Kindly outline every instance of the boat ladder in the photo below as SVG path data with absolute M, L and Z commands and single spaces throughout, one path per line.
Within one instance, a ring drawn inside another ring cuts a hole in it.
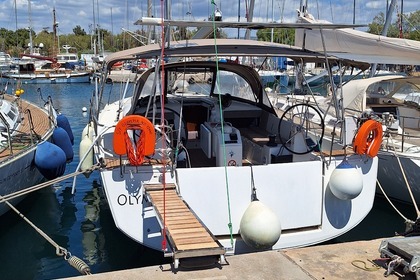
M 152 204 L 156 212 L 156 214 L 162 228 L 164 227 L 164 214 L 165 212 L 166 234 L 167 238 L 172 251 L 170 254 L 165 254 L 165 256 L 172 256 L 174 261 L 174 268 L 178 269 L 181 259 L 197 260 L 198 258 L 211 257 L 217 257 L 220 264 L 225 264 L 225 249 L 214 236 L 177 192 L 175 184 L 166 184 L 165 189 L 162 184 L 144 184 L 145 195 Z M 165 200 L 166 202 L 164 206 L 164 191 L 165 193 Z

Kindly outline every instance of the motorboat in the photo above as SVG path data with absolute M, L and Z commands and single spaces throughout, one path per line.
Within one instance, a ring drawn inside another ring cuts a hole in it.
M 143 46 L 111 54 L 105 58 L 97 92 L 92 100 L 92 116 L 82 134 L 80 168 L 93 165 L 93 159 L 101 164 L 100 174 L 103 187 L 116 227 L 139 244 L 162 251 L 165 256 L 172 257 L 176 268 L 191 259 L 210 257 L 223 264 L 225 255 L 314 245 L 340 236 L 358 225 L 370 211 L 374 202 L 378 161 L 377 156 L 363 148 L 353 152 L 346 143 L 324 134 L 325 123 L 321 114 L 307 114 L 312 107 L 302 102 L 279 116 L 263 88 L 259 74 L 250 66 L 217 59 L 221 57 L 271 57 L 284 56 L 296 61 L 317 60 L 324 55 L 276 43 L 231 39 L 201 39 Z M 126 89 L 117 102 L 106 102 L 107 75 L 117 61 L 155 59 L 156 65 L 140 74 L 131 93 Z M 356 136 L 369 147 L 364 134 L 358 135 L 357 127 L 346 129 L 343 125 L 341 132 L 351 139 Z M 382 138 L 381 131 L 376 124 L 371 132 Z
M 57 113 L 53 107 L 51 99 L 46 102 L 44 108 L 21 98 L 24 92 L 23 88 L 16 88 L 11 95 L 3 90 L 0 95 L 0 216 L 19 202 L 29 193 L 36 190 L 35 186 L 48 180 L 52 180 L 64 174 L 66 163 L 72 160 L 73 156 L 72 146 L 73 136 L 69 122 L 65 116 Z

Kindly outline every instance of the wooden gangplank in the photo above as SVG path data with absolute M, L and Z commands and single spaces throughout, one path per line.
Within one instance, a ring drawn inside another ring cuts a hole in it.
M 179 260 L 185 258 L 191 258 L 211 256 L 216 256 L 220 257 L 220 263 L 224 263 L 224 259 L 225 249 L 217 240 L 204 224 L 200 221 L 196 215 L 183 199 L 178 194 L 174 184 L 167 184 L 164 190 L 163 185 L 157 184 L 145 185 L 145 193 L 151 202 L 156 211 L 159 220 L 162 226 L 166 226 L 166 233 L 170 245 L 173 251 L 173 255 L 175 268 L 178 268 Z

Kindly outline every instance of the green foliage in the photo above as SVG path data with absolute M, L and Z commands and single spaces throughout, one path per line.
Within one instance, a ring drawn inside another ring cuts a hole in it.
M 257 37 L 259 41 L 270 41 L 271 43 L 271 37 L 273 37 L 273 42 L 285 44 L 289 45 L 293 45 L 294 43 L 295 30 L 294 29 L 286 28 L 274 28 L 272 33 L 271 29 L 261 29 L 257 31 Z
M 73 31 L 74 35 L 78 36 L 82 36 L 86 35 L 86 34 L 85 30 L 80 27 L 82 26 L 77 25 L 74 29 L 73 27 Z

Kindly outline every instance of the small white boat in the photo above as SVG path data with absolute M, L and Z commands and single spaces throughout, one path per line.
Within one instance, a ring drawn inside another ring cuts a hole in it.
M 213 39 L 204 39 L 170 43 L 162 52 L 160 45 L 149 45 L 112 54 L 105 57 L 101 80 L 103 87 L 114 62 L 137 59 L 156 59 L 158 65 L 147 70 L 138 78 L 131 97 L 123 97 L 117 102 L 99 106 L 106 98 L 101 98 L 102 88 L 97 93 L 98 103 L 92 106 L 93 117 L 83 134 L 83 154 L 87 155 L 91 144 L 94 148 L 94 158 L 104 166 L 100 171 L 103 186 L 115 224 L 124 233 L 135 241 L 173 257 L 176 267 L 186 259 L 214 255 L 222 261 L 225 254 L 237 254 L 261 250 L 309 246 L 340 236 L 359 224 L 371 210 L 375 195 L 378 158 L 349 152 L 338 140 L 323 138 L 324 124 L 322 116 L 318 115 L 317 121 L 308 119 L 307 106 L 303 103 L 298 116 L 291 110 L 279 117 L 263 89 L 258 73 L 250 66 L 218 61 L 217 56 L 286 56 L 299 61 L 303 59 L 319 59 L 320 54 L 309 53 L 293 47 L 273 43 L 245 40 Z M 350 128 L 346 133 L 351 139 L 356 131 Z M 87 166 L 92 165 L 90 156 L 86 156 Z M 295 122 L 300 115 L 304 121 Z M 321 141 L 324 151 L 319 149 Z
M 33 186 L 47 179 L 53 179 L 63 175 L 67 163 L 73 157 L 71 140 L 73 136 L 67 120 L 63 115 L 57 115 L 50 100 L 45 104 L 45 109 L 18 97 L 23 93 L 23 89 L 16 89 L 16 96 L 1 92 L 0 97 L 0 216 L 10 209 L 8 203 L 14 205 L 23 199 Z
M 69 69 L 62 69 L 58 68 L 54 69 L 36 69 L 34 62 L 21 62 L 16 65 L 18 69 L 15 71 L 7 71 L 2 74 L 3 78 L 15 81 L 16 80 L 24 84 L 32 83 L 39 84 L 45 84 L 68 83 L 90 83 L 90 72 L 86 71 L 76 71 Z

